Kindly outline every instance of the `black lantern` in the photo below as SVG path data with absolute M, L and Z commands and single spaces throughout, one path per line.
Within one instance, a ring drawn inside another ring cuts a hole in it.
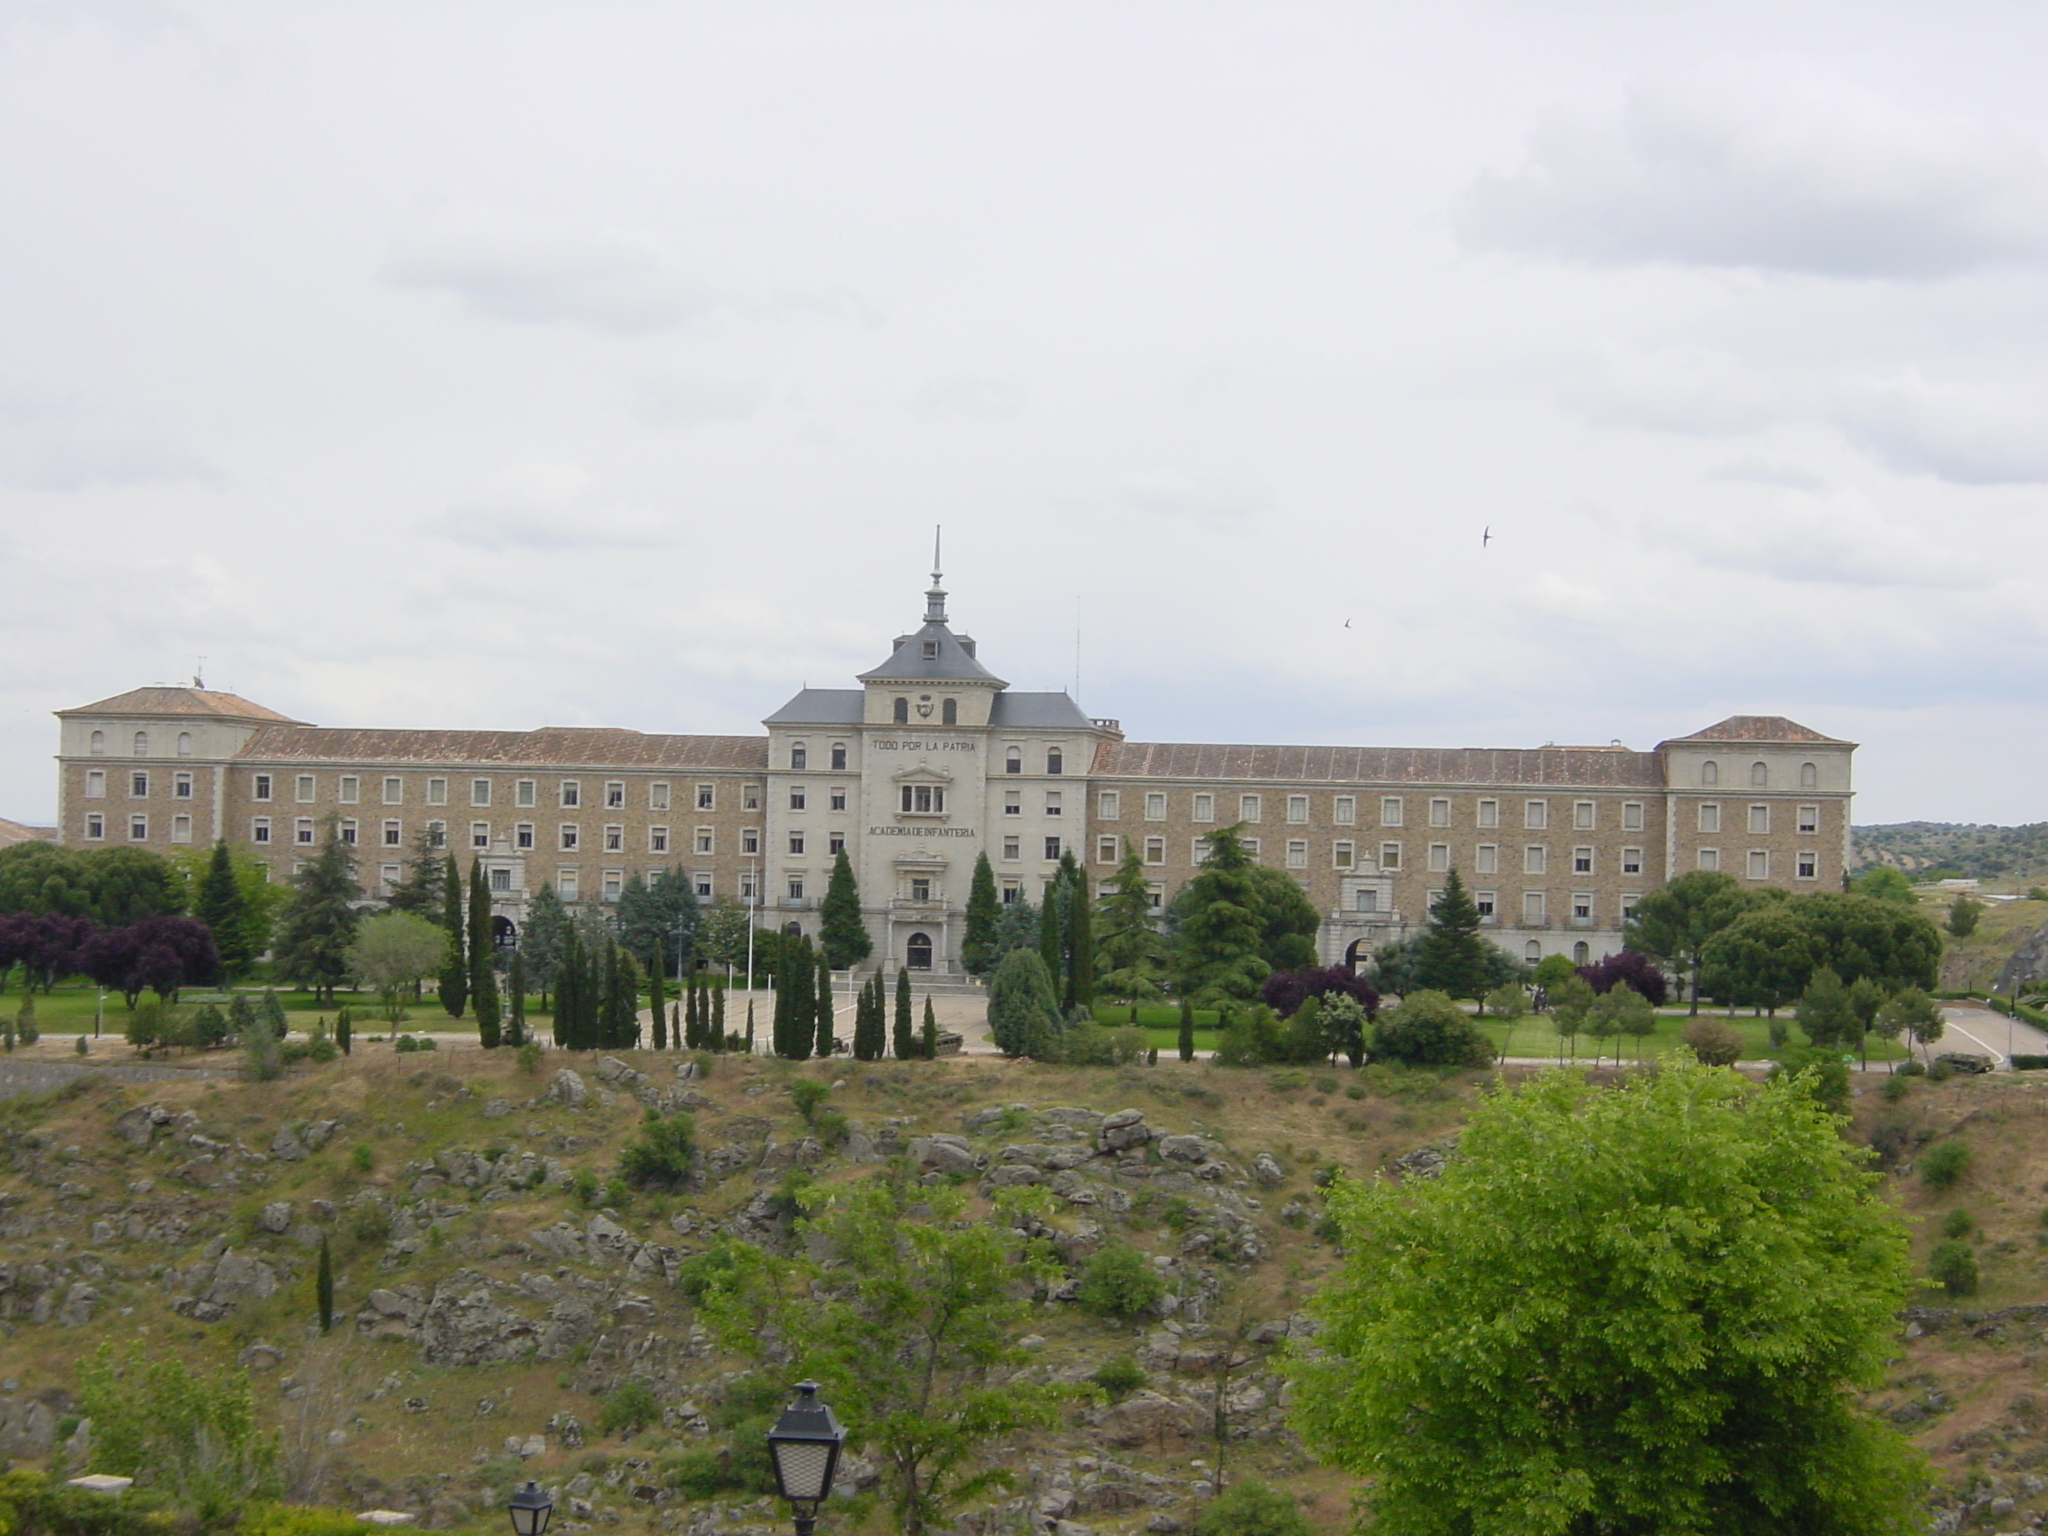
M 508 1509 L 515 1536 L 544 1536 L 553 1512 L 553 1502 L 535 1480 L 528 1480 L 510 1499 Z
M 792 1504 L 797 1536 L 810 1536 L 814 1526 L 817 1505 L 830 1491 L 845 1433 L 828 1407 L 817 1399 L 818 1384 L 807 1380 L 796 1385 L 797 1398 L 787 1406 L 767 1436 L 780 1494 Z

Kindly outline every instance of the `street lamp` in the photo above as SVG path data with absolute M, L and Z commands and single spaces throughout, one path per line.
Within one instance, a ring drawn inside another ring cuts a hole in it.
M 817 1399 L 818 1383 L 807 1381 L 796 1384 L 797 1398 L 784 1409 L 767 1437 L 780 1495 L 792 1505 L 796 1536 L 813 1536 L 818 1503 L 829 1493 L 845 1433 L 828 1407 Z
M 530 1479 L 510 1498 L 508 1510 L 515 1536 L 544 1536 L 553 1511 L 553 1502 L 536 1481 Z

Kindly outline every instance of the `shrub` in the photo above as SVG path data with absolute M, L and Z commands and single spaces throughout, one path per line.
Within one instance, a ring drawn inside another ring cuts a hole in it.
M 536 1042 L 530 1040 L 517 1048 L 516 1059 L 519 1070 L 526 1075 L 531 1076 L 536 1075 L 540 1066 L 542 1047 Z
M 1076 1297 L 1085 1309 L 1102 1316 L 1130 1320 L 1154 1313 L 1166 1290 L 1165 1281 L 1142 1253 L 1126 1244 L 1112 1243 L 1099 1250 L 1083 1264 Z
M 620 1157 L 620 1176 L 634 1188 L 681 1189 L 691 1177 L 694 1155 L 694 1121 L 687 1113 L 663 1116 L 650 1109 L 643 1120 L 641 1137 L 623 1147 Z
M 1292 1496 L 1252 1478 L 1233 1484 L 1204 1507 L 1194 1523 L 1195 1536 L 1313 1536 L 1313 1527 L 1308 1523 Z
M 1702 1017 L 1689 1021 L 1681 1032 L 1681 1041 L 1703 1065 L 1730 1066 L 1740 1059 L 1744 1044 L 1743 1038 L 1739 1032 L 1717 1019 Z
M 2048 1055 L 2015 1054 L 2010 1058 L 2014 1071 L 2029 1071 L 2048 1070 Z
M 1948 1239 L 1960 1239 L 1968 1237 L 1975 1227 L 1974 1221 L 1966 1209 L 1959 1207 L 1950 1211 L 1944 1219 L 1942 1225 L 1943 1236 Z
M 807 1124 L 812 1122 L 818 1106 L 828 1097 L 830 1089 L 828 1084 L 816 1078 L 800 1077 L 792 1082 L 789 1088 L 790 1096 L 799 1115 Z
M 1090 1378 L 1114 1404 L 1146 1384 L 1147 1375 L 1128 1352 L 1105 1362 Z
M 601 1406 L 597 1427 L 602 1434 L 634 1434 L 650 1423 L 658 1422 L 661 1416 L 661 1407 L 648 1383 L 634 1377 L 622 1383 L 606 1396 Z
M 1908 1058 L 1895 1068 L 1895 1075 L 1902 1077 L 1914 1077 L 1927 1075 L 1927 1068 L 1923 1063 L 1915 1059 Z
M 1907 1095 L 1911 1087 L 1910 1081 L 1907 1077 L 1896 1074 L 1886 1075 L 1880 1090 L 1881 1095 L 1887 1102 L 1896 1103 Z
M 1920 1171 L 1923 1181 L 1934 1189 L 1947 1189 L 1955 1184 L 1968 1173 L 1972 1162 L 1972 1154 L 1968 1145 L 1960 1141 L 1951 1140 L 1938 1143 L 1920 1161 Z
M 351 1167 L 358 1173 L 370 1173 L 374 1164 L 374 1151 L 368 1143 L 358 1142 L 351 1149 L 349 1157 Z
M 1473 1023 L 1446 993 L 1426 990 L 1415 993 L 1381 1015 L 1373 1034 L 1372 1055 L 1375 1061 L 1392 1061 L 1416 1066 L 1481 1067 L 1493 1065 L 1496 1051 L 1489 1037 Z
M 1931 1280 L 1941 1285 L 1950 1298 L 1973 1295 L 1978 1289 L 1980 1277 L 1975 1254 L 1967 1242 L 1951 1239 L 1936 1244 L 1930 1253 L 1928 1274 Z

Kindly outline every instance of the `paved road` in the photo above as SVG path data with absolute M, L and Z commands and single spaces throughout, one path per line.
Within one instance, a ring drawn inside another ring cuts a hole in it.
M 2031 1025 L 1978 1005 L 1944 1005 L 1942 1010 L 1946 1021 L 1946 1033 L 1933 1049 L 1937 1054 L 1943 1050 L 1972 1050 L 1992 1057 L 2001 1067 L 2009 1065 L 2009 1054 L 2030 1055 L 2048 1055 L 2048 1035 Z

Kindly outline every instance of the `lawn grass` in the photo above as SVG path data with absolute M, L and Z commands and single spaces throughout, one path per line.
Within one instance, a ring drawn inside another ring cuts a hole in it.
M 1138 1027 L 1155 1030 L 1177 1031 L 1180 1014 L 1178 1003 L 1148 1003 L 1138 1005 L 1136 1023 Z M 1132 1022 L 1130 1004 L 1098 1002 L 1093 1005 L 1093 1014 L 1098 1023 L 1111 1028 L 1129 1026 Z M 1218 1009 L 1195 1008 L 1194 1018 L 1197 1029 L 1213 1029 L 1218 1019 Z

